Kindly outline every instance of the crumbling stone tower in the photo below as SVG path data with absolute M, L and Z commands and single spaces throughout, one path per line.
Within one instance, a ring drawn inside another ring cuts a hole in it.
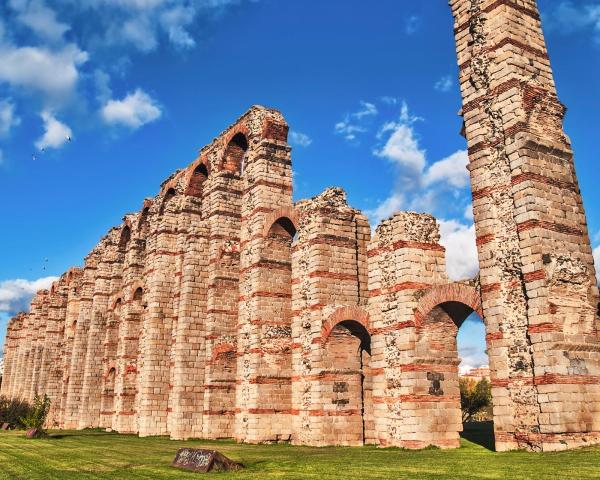
M 583 444 L 598 437 L 600 430 L 600 369 L 598 353 L 598 296 L 591 248 L 569 140 L 563 131 L 564 108 L 557 96 L 535 0 L 451 0 L 463 100 L 464 133 L 468 143 L 483 304 L 492 377 L 497 448 L 501 450 L 515 448 L 552 449 Z

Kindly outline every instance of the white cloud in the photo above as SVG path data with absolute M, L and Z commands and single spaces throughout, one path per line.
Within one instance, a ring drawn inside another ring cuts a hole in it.
M 129 93 L 126 97 L 121 100 L 110 100 L 105 104 L 101 110 L 101 114 L 106 123 L 113 124 L 119 124 L 127 126 L 133 129 L 137 129 L 143 125 L 156 120 L 163 114 L 158 103 L 142 90 L 138 88 L 133 93 Z
M 197 43 L 185 29 L 194 19 L 195 9 L 188 5 L 189 6 L 178 5 L 162 13 L 160 19 L 162 26 L 168 34 L 170 41 L 177 47 L 186 49 L 193 48 Z
M 112 91 L 110 87 L 110 78 L 108 74 L 102 70 L 96 69 L 94 72 L 94 81 L 96 92 L 96 98 L 100 104 L 104 104 L 110 99 L 112 95 Z
M 591 31 L 596 42 L 600 44 L 600 5 L 582 1 L 574 2 L 570 0 L 563 0 L 557 3 L 553 3 L 553 8 L 543 12 L 545 26 L 548 31 L 555 32 L 562 34 L 572 34 L 581 31 Z
M 442 92 L 449 92 L 452 88 L 454 84 L 454 82 L 451 76 L 449 75 L 448 75 L 441 78 L 435 83 L 434 88 L 436 90 Z
M 129 19 L 120 26 L 114 25 L 115 29 L 112 31 L 114 36 L 120 36 L 121 40 L 131 44 L 143 52 L 148 52 L 153 50 L 157 47 L 158 43 L 156 36 L 155 28 L 147 17 L 141 16 Z
M 426 185 L 430 185 L 442 182 L 456 188 L 463 188 L 468 185 L 470 176 L 467 169 L 468 161 L 468 154 L 466 150 L 461 150 L 435 163 L 429 167 L 425 175 L 424 180 Z
M 207 16 L 215 16 L 223 11 L 228 6 L 238 4 L 242 0 L 190 0 L 186 1 L 178 0 L 80 0 L 80 8 L 85 9 L 93 9 L 95 17 L 105 28 L 104 38 L 97 43 L 102 46 L 111 46 L 117 44 L 133 47 L 143 52 L 150 52 L 157 48 L 164 35 L 174 47 L 180 49 L 190 49 L 196 47 L 196 41 L 192 34 L 194 22 L 202 15 Z
M 21 119 L 16 115 L 15 110 L 15 106 L 11 99 L 5 99 L 0 101 L 0 136 L 7 136 L 12 128 L 19 125 L 21 123 Z
M 8 82 L 12 86 L 35 90 L 50 96 L 59 96 L 69 93 L 74 87 L 79 77 L 78 67 L 88 61 L 88 54 L 73 44 L 69 44 L 58 50 L 52 50 L 42 47 L 16 47 L 5 44 L 0 46 L 0 81 Z
M 289 143 L 297 145 L 301 147 L 309 147 L 312 143 L 312 139 L 306 134 L 299 132 L 291 130 L 289 133 Z
M 454 220 L 439 220 L 441 238 L 440 242 L 446 249 L 446 268 L 449 278 L 455 281 L 473 278 L 477 273 L 479 269 L 478 258 L 476 244 L 476 238 L 474 225 L 466 225 Z
M 64 34 L 70 28 L 67 24 L 59 22 L 56 17 L 55 11 L 47 7 L 43 0 L 10 0 L 10 5 L 13 10 L 17 12 L 16 19 L 44 39 L 51 41 L 57 41 L 61 40 Z
M 395 213 L 399 211 L 404 207 L 405 201 L 404 196 L 398 192 L 394 192 L 374 209 L 368 210 L 364 213 L 370 218 L 372 226 L 378 225 L 381 221 L 391 217 Z
M 49 288 L 53 282 L 59 277 L 50 276 L 31 281 L 22 279 L 8 280 L 0 282 L 0 313 L 4 313 L 12 316 L 20 311 L 28 311 L 31 300 L 37 291 Z
M 600 245 L 593 249 L 593 255 L 595 264 L 597 281 L 597 282 L 600 287 Z
M 474 218 L 473 207 L 471 203 L 470 202 L 465 208 L 463 215 L 465 219 L 471 222 L 475 221 L 474 220 Z
M 59 148 L 68 141 L 72 134 L 72 132 L 70 128 L 62 122 L 58 121 L 52 113 L 48 111 L 43 111 L 40 115 L 44 122 L 45 131 L 42 137 L 35 142 L 35 147 L 41 150 L 48 148 Z
M 399 103 L 399 99 L 395 97 L 389 96 L 382 96 L 381 98 L 380 96 L 380 101 L 388 105 L 396 105 Z
M 405 33 L 408 35 L 412 35 L 418 31 L 421 25 L 421 18 L 416 15 L 412 15 L 405 19 Z
M 374 151 L 375 155 L 385 158 L 399 166 L 403 172 L 413 179 L 419 179 L 421 176 L 426 164 L 426 151 L 420 147 L 413 125 L 419 119 L 410 115 L 407 104 L 403 102 L 399 121 L 385 123 L 378 133 L 378 138 L 382 138 L 391 131 L 389 137 L 382 147 Z
M 366 132 L 367 130 L 364 124 L 365 119 L 377 116 L 379 112 L 375 104 L 369 102 L 361 101 L 360 103 L 361 107 L 358 111 L 346 115 L 343 120 L 337 123 L 334 128 L 335 133 L 342 136 L 349 141 L 355 141 L 357 137 L 357 134 Z
M 436 207 L 439 200 L 448 193 L 452 193 L 454 200 L 458 200 L 469 183 L 469 173 L 466 167 L 468 160 L 467 150 L 460 150 L 445 158 L 431 164 L 428 164 L 426 150 L 421 146 L 416 130 L 416 123 L 424 119 L 411 114 L 406 102 L 402 102 L 399 120 L 384 123 L 377 135 L 377 139 L 382 143 L 372 152 L 377 156 L 385 158 L 397 168 L 397 179 L 394 190 L 381 206 L 386 211 L 392 205 L 396 204 L 399 198 L 405 198 L 409 200 L 405 206 L 417 211 L 432 212 Z M 380 216 L 374 214 L 379 207 L 371 210 L 371 218 L 375 221 L 379 220 Z

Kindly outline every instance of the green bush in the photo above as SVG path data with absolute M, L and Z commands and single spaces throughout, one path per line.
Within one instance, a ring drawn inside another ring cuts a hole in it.
M 42 396 L 35 394 L 33 405 L 25 416 L 21 417 L 20 420 L 26 429 L 34 429 L 43 430 L 44 425 L 50 408 L 51 401 L 47 395 Z
M 27 416 L 32 407 L 27 401 L 19 399 L 12 399 L 2 396 L 0 399 L 0 425 L 6 423 L 17 428 L 25 428 L 21 421 L 21 417 Z

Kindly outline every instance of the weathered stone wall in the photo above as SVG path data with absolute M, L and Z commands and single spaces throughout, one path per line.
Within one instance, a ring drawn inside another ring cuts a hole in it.
M 494 395 L 497 448 L 559 449 L 597 440 L 600 423 L 600 378 L 597 329 L 598 292 L 589 237 L 569 140 L 563 131 L 564 108 L 557 96 L 535 0 L 452 0 L 463 103 L 464 131 L 468 144 L 484 314 L 487 322 L 491 373 Z
M 121 225 L 110 230 L 86 258 L 82 269 L 71 269 L 48 290 L 37 292 L 28 314 L 19 314 L 9 322 L 5 350 L 5 375 L 0 394 L 30 399 L 37 393 L 48 393 L 53 403 L 48 425 L 69 428 L 101 427 L 141 435 L 169 435 L 173 438 L 233 438 L 243 442 L 287 441 L 311 445 L 377 445 L 409 448 L 458 447 L 461 421 L 456 334 L 463 321 L 474 311 L 484 318 L 493 390 L 496 445 L 498 449 L 556 450 L 600 442 L 600 349 L 597 289 L 588 234 L 568 139 L 561 129 L 564 109 L 557 99 L 534 0 L 452 0 L 456 34 L 481 273 L 479 279 L 457 283 L 448 281 L 437 221 L 430 215 L 401 211 L 379 225 L 373 235 L 366 217 L 348 204 L 342 189 L 330 188 L 314 198 L 293 204 L 291 158 L 285 119 L 276 111 L 254 106 L 200 152 L 196 160 L 164 181 L 156 198 L 145 200 L 139 213 L 126 214 Z

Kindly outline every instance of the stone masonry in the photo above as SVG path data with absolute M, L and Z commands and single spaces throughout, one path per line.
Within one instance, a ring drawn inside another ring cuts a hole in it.
M 365 215 L 348 205 L 344 191 L 333 187 L 311 199 L 293 203 L 291 159 L 287 124 L 279 112 L 255 105 L 200 152 L 195 161 L 167 178 L 156 197 L 144 200 L 139 212 L 125 215 L 86 257 L 82 268 L 73 268 L 35 296 L 29 313 L 20 313 L 8 323 L 2 395 L 28 399 L 45 392 L 53 400 L 47 426 L 74 429 L 99 427 L 142 436 L 168 435 L 172 438 L 230 438 L 249 443 L 283 441 L 306 445 L 374 445 L 410 448 L 458 447 L 461 421 L 456 333 L 463 321 L 474 311 L 484 318 L 493 392 L 496 449 L 558 450 L 600 443 L 600 350 L 598 296 L 591 248 L 569 140 L 562 128 L 564 108 L 557 98 L 535 0 L 452 0 L 463 102 L 464 134 L 468 143 L 480 272 L 478 280 L 449 282 L 437 222 L 431 215 L 401 211 L 372 230 Z

